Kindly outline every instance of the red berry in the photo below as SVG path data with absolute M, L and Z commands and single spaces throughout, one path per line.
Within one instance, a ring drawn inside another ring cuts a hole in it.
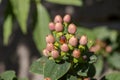
M 75 33 L 77 29 L 75 24 L 70 24 L 68 27 L 68 32 L 72 34 L 74 34 Z
M 46 36 L 46 42 L 49 43 L 54 43 L 55 41 L 54 37 L 50 34 L 51 35 Z
M 43 50 L 43 55 L 47 57 L 49 56 L 49 51 L 46 49 Z
M 64 43 L 65 44 L 61 45 L 61 50 L 65 52 L 69 51 L 69 49 L 68 45 Z
M 51 56 L 55 59 L 59 57 L 59 52 L 57 50 L 53 50 L 51 53 Z
M 73 38 L 72 36 L 69 40 L 69 44 L 73 46 L 76 46 L 78 42 L 78 39 L 73 36 Z
M 51 43 L 47 43 L 46 49 L 49 51 L 55 50 L 54 49 L 54 45 Z
M 51 30 L 55 30 L 55 24 L 52 22 L 50 22 L 49 25 L 49 29 Z
M 80 50 L 75 49 L 73 52 L 72 56 L 75 58 L 79 58 L 81 53 L 80 54 Z
M 67 14 L 67 15 L 64 16 L 63 21 L 69 23 L 71 19 L 71 16 Z
M 61 36 L 60 39 L 60 43 L 62 44 L 67 42 L 65 41 L 67 41 L 65 36 Z
M 54 22 L 57 23 L 62 23 L 62 17 L 60 15 L 56 15 L 54 19 Z
M 59 32 L 63 30 L 63 27 L 62 23 L 56 23 L 55 28 L 55 30 Z
M 82 35 L 79 41 L 80 44 L 82 45 L 86 45 L 88 41 L 87 36 L 83 35 L 83 37 Z

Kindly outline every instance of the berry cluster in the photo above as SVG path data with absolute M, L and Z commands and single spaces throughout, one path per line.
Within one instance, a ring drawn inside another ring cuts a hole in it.
M 87 36 L 83 35 L 79 37 L 80 36 L 76 36 L 76 34 L 77 28 L 75 24 L 71 23 L 70 24 L 71 18 L 69 14 L 68 16 L 68 14 L 64 16 L 62 20 L 62 17 L 59 15 L 58 15 L 54 18 L 54 22 L 50 22 L 49 25 L 49 29 L 51 30 L 51 34 L 47 35 L 46 38 L 46 43 L 47 43 L 46 47 L 43 51 L 43 55 L 49 58 L 50 59 L 54 59 L 55 61 L 59 61 L 69 59 L 76 59 L 78 63 L 79 59 L 83 59 L 87 57 L 82 54 L 83 53 L 85 52 L 87 48 L 86 47 L 88 40 L 87 41 Z

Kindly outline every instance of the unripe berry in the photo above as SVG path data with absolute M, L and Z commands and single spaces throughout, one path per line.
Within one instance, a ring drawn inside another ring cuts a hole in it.
M 46 49 L 49 51 L 52 51 L 54 49 L 54 45 L 51 43 L 47 43 Z
M 89 50 L 91 52 L 96 52 L 100 50 L 101 49 L 100 45 L 96 44 L 96 45 L 91 47 Z
M 63 30 L 63 27 L 62 23 L 56 23 L 55 28 L 55 30 L 59 32 Z
M 72 34 L 74 34 L 75 33 L 77 29 L 75 24 L 70 24 L 68 27 L 68 32 Z
M 47 57 L 49 56 L 49 51 L 46 49 L 43 50 L 43 55 Z
M 65 52 L 67 52 L 69 49 L 68 45 L 64 43 L 65 44 L 61 45 L 61 50 Z
M 52 22 L 50 22 L 49 25 L 49 29 L 51 30 L 55 30 L 55 24 Z
M 50 34 L 51 35 L 46 36 L 46 42 L 49 43 L 54 43 L 55 42 L 55 38 Z
M 51 56 L 55 59 L 59 57 L 59 52 L 57 50 L 53 50 L 51 53 Z
M 75 49 L 72 54 L 73 57 L 75 58 L 79 58 L 81 53 L 80 54 L 80 50 Z
M 83 35 L 83 37 L 82 35 L 79 41 L 80 44 L 82 45 L 86 45 L 88 41 L 87 36 Z
M 76 46 L 78 42 L 78 39 L 73 36 L 73 38 L 72 36 L 69 40 L 69 44 L 73 46 Z
M 60 15 L 56 15 L 54 19 L 54 23 L 62 23 L 62 17 Z
M 64 16 L 63 21 L 67 23 L 69 23 L 71 19 L 71 16 L 67 14 L 67 15 Z
M 46 78 L 43 80 L 53 80 L 50 78 Z

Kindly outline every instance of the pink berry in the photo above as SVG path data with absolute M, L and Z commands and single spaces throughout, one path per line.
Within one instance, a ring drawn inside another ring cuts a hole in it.
M 43 50 L 43 55 L 47 57 L 49 56 L 49 51 L 46 49 Z
M 65 44 L 61 45 L 61 50 L 65 52 L 67 52 L 69 49 L 68 45 L 64 43 Z
M 75 33 L 77 29 L 75 24 L 70 24 L 68 27 L 68 32 L 72 34 L 74 34 Z
M 83 35 L 83 37 L 82 35 L 79 41 L 80 44 L 82 45 L 86 45 L 88 41 L 87 36 Z
M 80 54 L 80 50 L 75 49 L 73 52 L 72 56 L 75 58 L 79 58 L 81 53 Z
M 49 51 L 52 51 L 54 49 L 54 45 L 51 43 L 47 43 L 46 49 Z
M 57 50 L 53 50 L 51 53 L 51 56 L 55 59 L 59 57 L 59 52 Z
M 78 39 L 73 36 L 73 38 L 72 36 L 69 40 L 69 44 L 73 46 L 76 46 L 78 42 Z
M 54 23 L 62 23 L 62 17 L 60 15 L 56 15 L 54 19 Z
M 51 30 L 55 30 L 55 24 L 52 22 L 50 22 L 49 25 L 49 29 Z
M 106 46 L 105 50 L 107 50 L 105 51 L 109 53 L 112 52 L 112 47 L 110 46 Z
M 68 14 L 64 16 L 63 21 L 69 23 L 71 19 L 71 16 Z
M 55 28 L 55 30 L 59 32 L 63 30 L 63 27 L 62 23 L 56 23 Z
M 49 43 L 54 43 L 55 42 L 55 38 L 50 34 L 51 35 L 46 36 L 46 42 Z

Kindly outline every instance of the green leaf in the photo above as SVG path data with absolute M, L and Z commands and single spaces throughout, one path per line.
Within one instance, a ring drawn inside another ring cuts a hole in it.
M 94 28 L 93 32 L 95 32 L 93 33 L 97 35 L 95 36 L 99 39 L 103 40 L 110 37 L 111 33 L 110 35 L 110 31 L 105 27 L 107 26 L 102 26 L 100 27 Z
M 67 80 L 78 80 L 76 76 L 71 75 Z
M 2 1 L 3 0 L 0 0 L 0 5 Z
M 112 54 L 114 55 L 109 56 L 108 59 L 109 64 L 113 66 L 115 68 L 120 69 L 120 53 L 115 52 L 115 53 Z
M 104 80 L 120 80 L 120 72 L 114 72 L 109 74 L 108 74 L 103 78 L 101 79 Z
M 86 35 L 88 37 L 88 41 L 92 41 L 91 45 L 89 42 L 89 46 L 92 45 L 92 42 L 93 44 L 96 39 L 96 34 L 93 34 L 95 33 L 91 30 L 86 28 L 78 27 L 77 30 L 77 34 L 81 36 L 82 35 Z
M 8 43 L 10 36 L 12 33 L 12 16 L 10 15 L 8 15 L 4 22 L 3 29 L 3 38 L 4 36 L 3 41 L 4 45 L 8 45 Z
M 60 78 L 66 73 L 67 73 L 70 68 L 71 64 L 67 62 L 61 63 L 57 64 L 59 63 L 56 63 L 52 60 L 48 60 L 45 65 L 44 72 L 44 77 L 50 77 L 51 79 L 52 80 L 56 80 Z
M 96 77 L 100 76 L 101 73 L 103 69 L 103 58 L 100 56 L 99 56 L 96 63 L 94 64 L 96 69 L 96 76 L 95 74 Z
M 20 78 L 17 80 L 30 80 L 27 78 Z
M 14 71 L 7 71 L 5 72 L 0 75 L 1 79 L 6 80 L 13 80 L 16 76 Z
M 30 68 L 30 72 L 39 74 L 43 74 L 44 70 L 44 66 L 47 60 L 47 58 L 43 57 L 33 62 Z
M 92 55 L 91 57 L 90 55 L 90 59 L 89 63 L 92 64 L 90 63 L 95 63 L 97 60 L 97 56 L 96 55 Z
M 49 16 L 46 9 L 45 8 L 42 4 L 37 4 L 37 20 L 33 35 L 35 43 L 39 51 L 40 51 L 47 46 L 46 45 L 45 39 L 46 35 L 48 35 L 50 32 L 48 28 L 49 20 L 50 22 Z
M 116 42 L 118 35 L 117 31 L 114 30 L 110 32 L 110 38 L 111 42 Z
M 65 5 L 71 5 L 78 6 L 82 6 L 83 4 L 82 0 L 45 0 L 52 3 L 55 3 Z
M 24 34 L 27 32 L 27 21 L 29 10 L 30 4 L 30 0 L 10 0 L 11 4 L 13 8 L 13 12 L 17 19 L 21 29 Z

